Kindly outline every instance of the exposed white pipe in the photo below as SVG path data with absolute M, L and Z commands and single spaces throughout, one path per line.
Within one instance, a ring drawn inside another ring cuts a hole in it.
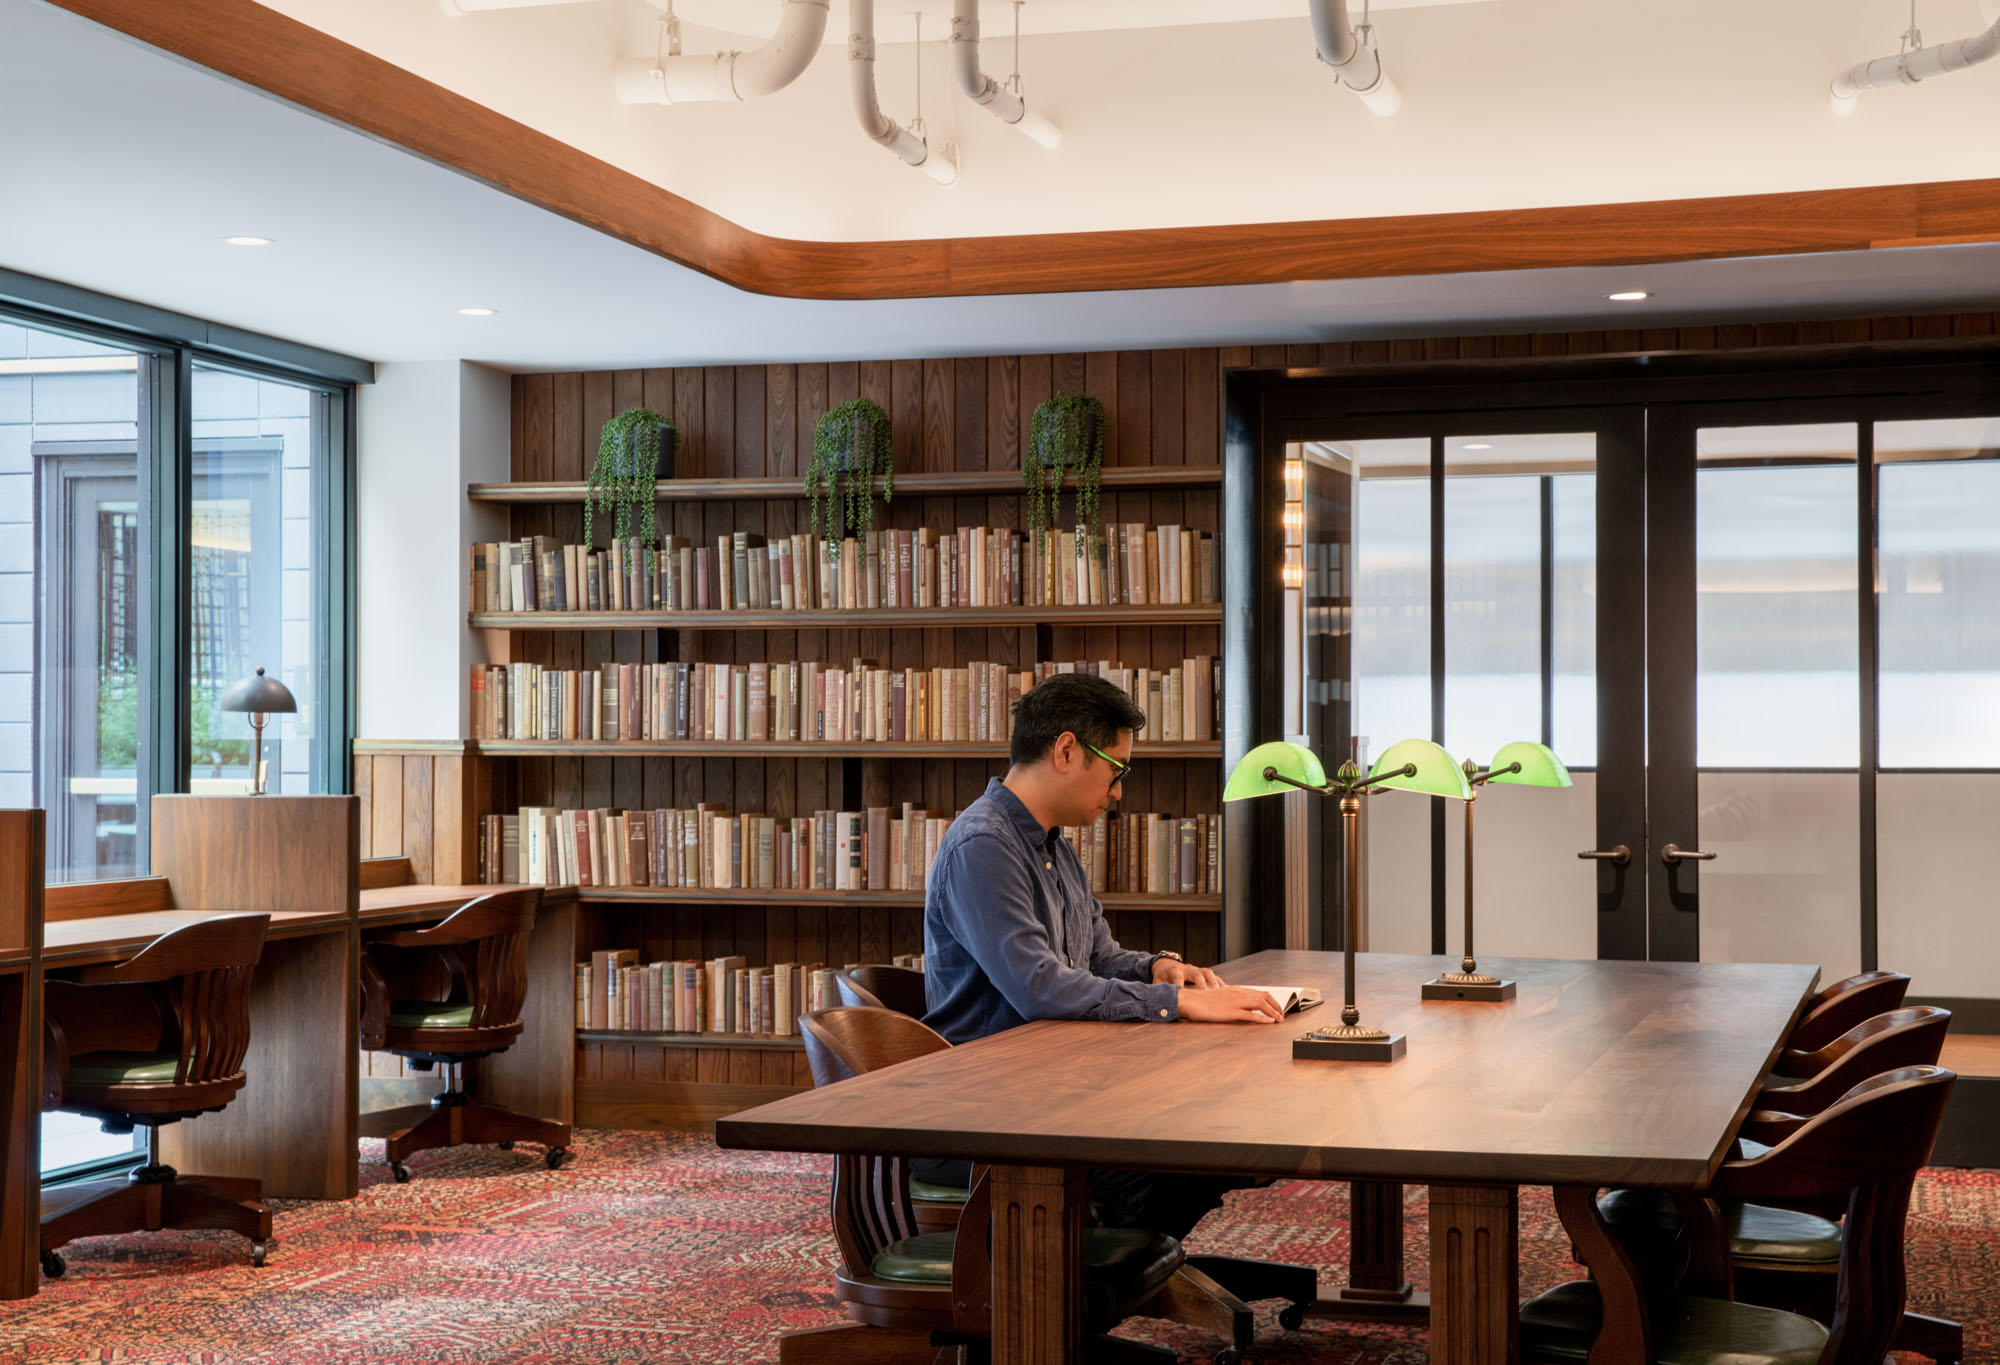
M 849 50 L 852 98 L 861 126 L 870 137 L 943 186 L 954 185 L 958 174 L 957 166 L 941 152 L 932 152 L 925 139 L 911 132 L 882 113 L 876 93 L 873 0 L 849 0 L 850 29 Z
M 676 27 L 672 51 L 650 59 L 622 60 L 614 66 L 614 89 L 620 102 L 670 104 L 745 100 L 764 97 L 788 86 L 805 71 L 820 48 L 828 18 L 829 0 L 780 0 L 780 21 L 776 33 L 763 45 L 751 51 L 693 55 L 679 54 Z
M 978 10 L 979 0 L 954 0 L 954 13 L 952 22 L 951 51 L 959 86 L 969 98 L 1046 148 L 1055 149 L 1063 139 L 1061 130 L 1045 118 L 1029 110 L 1023 98 L 987 76 L 980 70 L 978 48 L 980 33 Z
M 1309 0 L 1317 57 L 1334 70 L 1341 83 L 1351 90 L 1371 112 L 1382 118 L 1396 113 L 1403 100 L 1399 89 L 1383 68 L 1371 34 L 1367 42 L 1360 40 L 1349 18 L 1346 0 Z
M 440 8 L 448 15 L 454 17 L 465 17 L 475 13 L 512 9 L 543 7 L 591 2 L 591 0 L 439 0 Z
M 1864 62 L 1834 76 L 1829 92 L 1835 114 L 1851 115 L 1862 91 L 1900 84 L 1913 84 L 1962 69 L 2000 55 L 2000 16 L 1994 16 L 1984 33 Z M 1982 13 L 1991 13 L 1992 7 L 1982 4 Z

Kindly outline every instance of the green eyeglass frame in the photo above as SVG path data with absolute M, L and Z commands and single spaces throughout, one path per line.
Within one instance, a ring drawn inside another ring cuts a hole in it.
M 1132 769 L 1133 764 L 1115 759 L 1100 749 L 1079 737 L 1078 742 L 1095 755 L 1111 765 L 1113 772 L 1111 785 L 1118 785 Z

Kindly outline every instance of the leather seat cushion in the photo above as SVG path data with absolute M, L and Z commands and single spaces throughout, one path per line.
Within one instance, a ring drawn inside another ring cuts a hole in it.
M 108 1051 L 77 1055 L 70 1059 L 67 1083 L 73 1085 L 173 1084 L 179 1059 L 177 1053 L 145 1053 Z
M 1759 1306 L 1702 1298 L 1679 1298 L 1654 1311 L 1651 1324 L 1655 1340 L 1654 1365 L 1817 1365 L 1827 1343 L 1827 1328 L 1809 1318 Z M 1584 1362 L 1601 1325 L 1601 1305 L 1595 1285 L 1575 1280 L 1530 1300 L 1521 1308 L 1520 1333 L 1523 1359 Z
M 1725 1220 L 1731 1237 L 1731 1253 L 1735 1259 L 1789 1265 L 1837 1265 L 1840 1253 L 1840 1230 L 1837 1224 L 1811 1214 L 1753 1204 L 1725 1206 Z
M 912 1177 L 909 1182 L 909 1189 L 912 1199 L 930 1202 L 964 1204 L 970 1199 L 970 1190 L 963 1187 L 935 1184 Z
M 1120 1318 L 1154 1295 L 1186 1260 L 1180 1243 L 1171 1237 L 1142 1229 L 1087 1228 L 1084 1232 L 1082 1251 L 1083 1309 L 1086 1318 L 1097 1320 Z M 877 1278 L 914 1283 L 950 1284 L 955 1232 L 925 1233 L 890 1244 L 875 1256 L 871 1269 Z
M 391 1004 L 389 1021 L 390 1027 L 407 1029 L 426 1028 L 470 1028 L 472 1023 L 472 1007 L 469 1003 L 451 1004 L 439 1002 L 398 1001 Z

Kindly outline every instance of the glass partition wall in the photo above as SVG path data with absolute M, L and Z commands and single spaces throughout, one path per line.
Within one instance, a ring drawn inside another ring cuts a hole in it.
M 2000 1027 L 1980 955 L 1963 949 L 1988 937 L 1978 855 L 1983 814 L 2000 789 L 2000 417 L 1990 380 L 1968 367 L 1939 380 L 1799 378 L 1769 400 L 1647 400 L 1633 383 L 1621 405 L 1522 401 L 1542 431 L 1524 430 L 1471 384 L 1427 408 L 1422 393 L 1380 391 L 1319 406 L 1364 416 L 1319 418 L 1302 397 L 1279 429 L 1328 433 L 1290 448 L 1351 482 L 1351 518 L 1304 517 L 1304 562 L 1343 565 L 1353 595 L 1324 628 L 1342 639 L 1314 650 L 1308 594 L 1300 695 L 1348 698 L 1344 733 L 1306 708 L 1301 730 L 1330 763 L 1416 735 L 1480 764 L 1511 739 L 1545 741 L 1570 765 L 1572 790 L 1485 789 L 1478 800 L 1481 954 L 1817 962 L 1827 980 L 1879 964 L 1913 973 L 1914 995 L 1948 1002 Z M 1386 796 L 1365 801 L 1367 946 L 1384 951 L 1457 952 L 1462 818 L 1442 803 Z

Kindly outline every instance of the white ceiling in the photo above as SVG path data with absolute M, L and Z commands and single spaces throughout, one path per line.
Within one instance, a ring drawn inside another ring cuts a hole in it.
M 769 299 L 740 292 L 377 142 L 176 61 L 34 0 L 0 0 L 0 177 L 0 266 L 382 362 L 466 358 L 513 370 L 978 354 L 1285 341 L 1973 308 L 2000 306 L 2000 246 L 1980 245 L 1642 267 L 1053 296 L 837 303 Z M 275 246 L 247 251 L 220 243 L 231 232 L 272 236 Z M 1640 305 L 1611 305 L 1603 295 L 1621 288 L 1650 289 L 1656 297 Z M 454 310 L 475 303 L 500 310 L 494 318 L 462 319 Z

